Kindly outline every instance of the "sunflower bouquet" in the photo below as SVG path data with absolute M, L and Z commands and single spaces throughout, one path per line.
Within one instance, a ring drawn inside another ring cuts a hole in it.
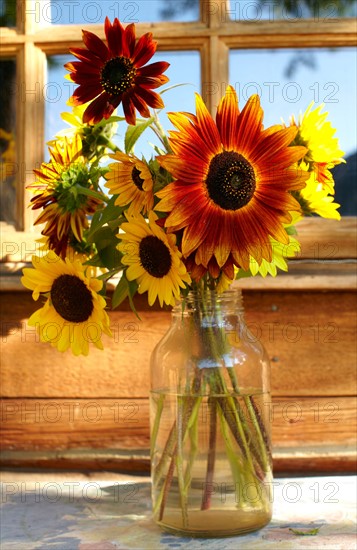
M 29 324 L 36 327 L 41 340 L 63 352 L 69 349 L 76 355 L 88 355 L 90 343 L 102 349 L 102 334 L 111 335 L 107 307 L 117 308 L 127 297 L 135 314 L 135 294 L 146 294 L 150 307 L 158 300 L 160 306 L 174 306 L 182 299 L 190 308 L 190 293 L 211 297 L 202 302 L 197 314 L 202 319 L 211 301 L 229 289 L 233 281 L 242 277 L 276 275 L 279 269 L 287 271 L 287 260 L 300 250 L 294 226 L 303 216 L 315 214 L 339 220 L 338 204 L 334 202 L 334 182 L 331 169 L 343 161 L 335 132 L 321 107 L 308 106 L 305 114 L 268 128 L 263 127 L 263 112 L 258 95 L 250 97 L 241 111 L 234 87 L 228 86 L 213 118 L 200 95 L 196 94 L 196 113 L 174 112 L 167 115 L 175 129 L 166 136 L 158 117 L 158 111 L 164 107 L 162 96 L 155 91 L 167 82 L 167 62 L 148 63 L 157 49 L 150 32 L 136 40 L 134 23 L 124 28 L 118 19 L 105 21 L 105 42 L 90 31 L 83 31 L 84 47 L 69 49 L 77 60 L 66 64 L 69 79 L 78 85 L 69 101 L 73 111 L 61 116 L 70 126 L 54 138 L 49 147 L 50 160 L 34 171 L 36 179 L 28 188 L 34 193 L 30 207 L 41 211 L 34 224 L 43 224 L 40 254 L 33 257 L 33 268 L 24 268 L 23 285 L 33 291 L 33 298 L 45 297 L 44 305 L 30 317 Z M 197 441 L 195 434 L 202 392 L 229 394 L 228 405 L 216 404 L 215 423 L 219 418 L 232 469 L 239 478 L 245 472 L 249 480 L 261 478 L 260 472 L 269 462 L 268 441 L 253 399 L 244 398 L 260 448 L 250 448 L 248 428 L 239 411 L 239 385 L 227 365 L 230 389 L 224 376 L 215 367 L 202 379 L 202 368 L 196 365 L 195 374 L 189 385 L 188 396 L 170 429 L 158 467 L 161 486 L 157 503 L 162 518 L 175 467 L 181 483 L 179 487 L 183 523 L 187 522 L 187 501 Z M 196 335 L 219 363 L 226 356 L 227 342 L 219 331 L 207 327 Z M 145 131 L 153 131 L 159 139 L 160 146 L 154 146 L 151 158 L 136 157 L 133 146 Z M 176 439 L 180 430 L 183 440 L 191 440 L 191 453 L 184 472 Z M 153 427 L 156 439 L 165 406 L 161 398 L 157 401 Z M 126 127 L 124 147 L 120 149 L 114 142 L 116 129 Z M 207 479 L 213 479 L 212 441 Z M 123 116 L 118 116 L 117 107 L 122 107 Z M 109 282 L 112 292 L 106 297 Z

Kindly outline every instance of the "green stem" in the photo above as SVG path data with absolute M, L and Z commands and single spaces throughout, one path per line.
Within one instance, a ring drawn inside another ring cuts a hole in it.
M 217 424 L 217 419 L 216 402 L 213 398 L 208 400 L 210 414 L 209 417 L 210 428 L 209 435 L 209 442 L 207 462 L 207 466 L 205 482 L 201 506 L 201 510 L 206 510 L 210 508 L 211 504 L 211 500 L 213 485 L 213 479 L 215 462 L 216 452 Z
M 270 442 L 270 440 L 267 433 L 258 408 L 254 400 L 253 396 L 249 396 L 250 401 L 255 412 L 256 417 L 259 425 L 262 436 L 264 441 L 268 456 L 268 461 L 271 466 L 272 460 Z
M 154 126 L 153 124 L 152 128 L 153 130 L 164 146 L 167 152 L 168 153 L 172 153 L 172 150 L 166 134 L 155 112 Z
M 171 461 L 168 472 L 166 476 L 163 488 L 159 495 L 160 509 L 159 521 L 161 520 L 163 515 L 166 501 L 170 487 L 172 482 L 175 462 L 174 458 L 177 452 L 177 446 L 178 430 L 180 430 L 185 439 L 188 427 L 193 423 L 197 423 L 197 415 L 199 408 L 194 406 L 201 397 L 193 397 L 189 396 L 185 402 L 184 410 L 178 421 L 179 426 L 178 428 L 176 420 L 173 424 L 159 463 L 153 473 L 153 486 L 155 487 L 160 480 L 163 474 L 165 466 L 170 457 Z M 201 375 L 201 371 L 196 368 L 196 373 L 192 387 L 192 391 L 193 395 L 197 394 L 200 387 Z M 157 509 L 158 503 L 156 504 L 155 510 Z M 192 420 L 192 415 L 194 415 L 194 420 Z
M 118 151 L 120 151 L 122 150 L 109 139 L 106 139 L 105 146 L 111 149 L 114 153 Z
M 77 184 L 75 187 L 77 193 L 79 194 L 88 196 L 100 200 L 100 201 L 108 203 L 110 199 L 105 195 L 94 190 L 86 188 Z
M 169 436 L 167 440 L 162 454 L 159 462 L 154 471 L 153 478 L 153 484 L 156 485 L 156 482 L 160 480 L 162 476 L 167 460 L 172 457 L 174 453 L 175 445 L 177 436 L 176 421 L 175 421 L 171 428 Z
M 245 395 L 243 397 L 245 405 L 257 434 L 258 444 L 255 444 L 255 439 L 252 445 L 254 452 L 254 456 L 261 470 L 265 472 L 268 467 L 270 467 L 271 463 L 270 447 L 267 435 L 256 406 L 252 397 Z M 240 393 L 236 373 L 232 369 L 228 369 L 228 371 L 234 391 L 238 396 Z M 245 433 L 249 433 L 250 429 L 243 419 L 243 426 Z M 242 418 L 239 402 L 236 402 L 238 413 Z
M 166 481 L 163 487 L 161 502 L 160 506 L 159 521 L 162 521 L 163 516 L 167 498 L 168 494 L 172 481 L 174 470 L 175 464 L 174 457 L 172 457 L 171 460 L 169 468 L 167 474 Z
M 202 401 L 202 397 L 198 397 L 196 402 L 188 425 L 188 431 L 190 439 L 190 452 L 184 478 L 185 484 L 185 489 L 187 492 L 190 486 L 192 478 L 191 471 L 197 455 L 198 449 L 198 421 L 193 421 L 197 415 Z
M 156 446 L 156 442 L 161 418 L 164 404 L 165 396 L 165 394 L 161 394 L 156 402 L 156 409 L 154 425 L 152 431 L 151 435 L 150 442 L 151 453 L 153 453 Z
M 184 397 L 180 396 L 178 398 L 178 418 L 177 441 L 176 464 L 178 481 L 180 497 L 183 526 L 186 527 L 188 523 L 187 502 L 187 494 L 185 486 L 183 470 L 184 439 L 185 434 L 183 430 L 183 421 L 184 409 L 185 409 L 183 401 Z
M 234 445 L 232 440 L 231 431 L 227 425 L 227 421 L 223 414 L 221 407 L 217 407 L 218 416 L 220 421 L 221 433 L 225 444 L 226 452 L 230 465 L 235 487 L 236 497 L 237 502 L 239 502 L 240 495 L 239 493 L 239 489 L 241 485 L 242 473 L 244 470 L 244 462 L 237 451 L 237 449 Z
M 266 471 L 270 466 L 270 460 L 267 451 L 266 443 L 262 435 L 261 426 L 256 416 L 255 411 L 252 405 L 251 398 L 250 396 L 244 396 L 244 401 L 248 411 L 254 427 L 258 440 L 260 451 L 259 455 L 262 459 L 262 463 L 263 471 Z

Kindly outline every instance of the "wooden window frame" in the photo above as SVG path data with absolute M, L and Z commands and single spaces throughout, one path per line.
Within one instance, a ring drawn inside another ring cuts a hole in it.
M 1 57 L 15 57 L 17 64 L 17 121 L 16 125 L 18 170 L 19 175 L 17 204 L 18 226 L 15 230 L 2 222 L 1 240 L 2 284 L 4 289 L 19 288 L 18 278 L 8 275 L 13 273 L 17 274 L 24 262 L 28 262 L 35 250 L 35 240 L 40 232 L 33 226 L 34 214 L 27 206 L 30 197 L 25 187 L 33 180 L 32 169 L 40 165 L 43 159 L 45 100 L 41 91 L 45 85 L 47 56 L 66 53 L 70 46 L 81 46 L 81 25 L 62 25 L 44 26 L 36 22 L 33 16 L 38 0 L 17 0 L 17 25 L 15 29 L 1 28 Z M 202 95 L 211 112 L 215 112 L 222 90 L 212 91 L 209 83 L 228 82 L 229 53 L 231 49 L 349 47 L 357 45 L 354 19 L 341 19 L 317 23 L 312 19 L 297 20 L 292 23 L 288 21 L 233 21 L 228 19 L 229 0 L 200 0 L 200 20 L 192 22 L 181 22 L 137 23 L 137 35 L 151 31 L 159 45 L 159 50 L 197 50 L 201 55 L 201 71 Z M 302 251 L 298 260 L 312 261 L 323 260 L 323 265 L 315 266 L 316 276 L 325 274 L 328 260 L 339 263 L 339 270 L 347 289 L 354 285 L 349 264 L 352 258 L 356 258 L 356 218 L 344 217 L 340 222 L 315 218 L 308 219 L 299 224 L 299 234 L 302 241 Z M 86 24 L 87 28 L 104 39 L 103 24 Z M 280 284 L 279 278 L 273 282 L 270 278 L 261 284 L 275 286 Z M 293 262 L 295 271 L 299 272 L 298 262 Z M 320 238 L 320 253 L 316 248 L 316 243 Z M 335 245 L 335 252 L 331 257 L 331 245 Z

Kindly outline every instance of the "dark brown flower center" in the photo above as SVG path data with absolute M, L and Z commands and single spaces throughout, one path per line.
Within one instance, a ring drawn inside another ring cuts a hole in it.
M 111 95 L 119 95 L 131 88 L 136 74 L 136 70 L 130 59 L 122 56 L 110 59 L 106 62 L 101 72 L 101 85 L 106 92 Z
M 52 305 L 60 316 L 67 321 L 75 323 L 79 323 L 88 320 L 93 310 L 93 302 L 91 293 L 83 281 L 76 276 L 72 275 L 61 275 L 53 282 L 51 290 L 51 297 Z
M 233 151 L 226 151 L 218 154 L 211 160 L 208 175 L 206 179 L 206 184 L 209 196 L 217 205 L 226 210 L 238 210 L 250 202 L 255 190 L 255 175 L 254 170 L 250 163 L 241 155 Z
M 135 184 L 137 188 L 141 191 L 143 190 L 143 185 L 144 181 L 141 177 L 140 175 L 140 171 L 134 166 L 132 170 L 132 175 L 131 173 L 133 183 Z
M 172 263 L 170 251 L 163 241 L 155 236 L 151 235 L 143 238 L 140 243 L 139 248 L 139 256 L 142 267 L 153 277 L 160 278 L 164 277 L 170 271 Z

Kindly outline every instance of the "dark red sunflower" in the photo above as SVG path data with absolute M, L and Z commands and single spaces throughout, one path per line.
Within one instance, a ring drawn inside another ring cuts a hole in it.
M 168 77 L 162 74 L 167 70 L 169 63 L 165 62 L 157 62 L 144 66 L 152 57 L 156 51 L 157 43 L 153 41 L 151 33 L 144 34 L 137 42 L 135 36 L 135 24 L 129 24 L 125 29 L 117 18 L 111 23 L 107 16 L 105 23 L 105 30 L 107 45 L 94 33 L 83 30 L 83 42 L 87 48 L 71 48 L 70 52 L 80 61 L 66 63 L 65 68 L 70 71 L 70 79 L 79 85 L 70 99 L 71 105 L 81 105 L 93 100 L 85 110 L 83 117 L 85 123 L 95 124 L 104 118 L 109 118 L 117 106 L 122 103 L 126 121 L 130 124 L 134 125 L 136 121 L 136 110 L 144 117 L 148 118 L 150 114 L 148 107 L 160 108 L 164 106 L 160 95 L 152 91 L 168 81 Z
M 297 132 L 296 128 L 283 129 L 277 126 L 263 130 L 263 113 L 258 96 L 252 96 L 240 113 L 236 93 L 232 87 L 228 87 L 227 92 L 219 105 L 215 123 L 199 95 L 196 100 L 197 116 L 185 113 L 170 113 L 169 118 L 178 130 L 170 133 L 170 144 L 174 154 L 158 157 L 159 163 L 171 173 L 175 180 L 158 193 L 160 201 L 155 210 L 168 212 L 165 225 L 170 233 L 183 230 L 182 243 L 183 258 L 193 258 L 196 265 L 208 270 L 214 278 L 221 268 L 231 273 L 233 264 L 248 271 L 250 259 L 255 259 L 260 266 L 263 259 L 271 262 L 273 257 L 272 239 L 285 244 L 289 244 L 289 237 L 283 225 L 291 223 L 290 211 L 300 211 L 300 206 L 290 192 L 305 187 L 306 175 L 295 164 L 306 154 L 306 147 L 289 147 Z

